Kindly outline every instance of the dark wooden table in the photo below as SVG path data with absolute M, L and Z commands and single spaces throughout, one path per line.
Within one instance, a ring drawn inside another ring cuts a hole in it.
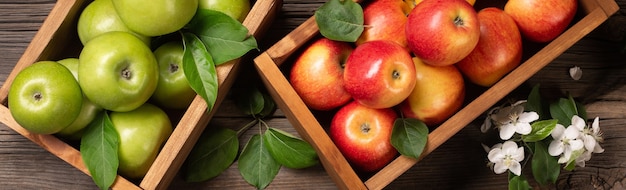
M 626 31 L 626 20 L 623 16 L 626 0 L 616 0 L 622 8 L 615 16 L 571 48 L 519 88 L 512 96 L 526 91 L 535 84 L 541 83 L 543 91 L 555 96 L 560 96 L 568 92 L 585 104 L 590 117 L 600 116 L 600 125 L 604 133 L 605 142 L 601 145 L 607 150 L 601 154 L 595 154 L 585 168 L 579 168 L 571 172 L 563 172 L 555 185 L 546 188 L 553 189 L 626 189 L 626 84 L 626 55 L 620 51 L 624 48 L 623 37 Z M 507 189 L 507 175 L 495 175 L 486 165 L 487 161 L 486 154 L 480 145 L 487 137 L 478 130 L 481 119 L 477 119 L 387 187 L 391 189 L 419 188 L 424 189 Z M 4 125 L 0 125 L 0 189 L 97 189 L 91 178 L 41 148 Z M 0 85 L 2 84 L 56 1 L 49 0 L 2 0 L 0 4 Z M 314 10 L 326 0 L 284 0 L 283 9 L 260 44 L 262 49 L 267 48 L 313 14 Z M 298 170 L 283 168 L 268 189 L 336 189 L 334 184 L 321 166 Z M 236 163 L 215 179 L 201 183 L 185 183 L 178 177 L 172 183 L 172 189 L 253 189 L 239 176 Z M 218 109 L 221 110 L 210 123 L 208 127 L 221 126 L 236 128 L 248 122 L 250 118 L 242 116 L 230 95 Z M 296 133 L 289 122 L 279 110 L 274 117 L 267 120 L 271 126 L 283 129 L 292 133 Z M 567 71 L 571 66 L 580 66 L 584 73 L 581 80 L 575 81 L 570 78 Z M 247 62 L 241 72 L 245 75 L 252 76 L 256 75 L 251 62 Z M 246 141 L 256 130 L 252 130 L 242 137 L 242 141 Z M 246 86 L 245 81 L 241 81 L 233 87 Z

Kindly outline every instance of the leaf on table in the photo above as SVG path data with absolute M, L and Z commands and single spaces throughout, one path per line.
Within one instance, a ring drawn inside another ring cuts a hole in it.
M 236 97 L 237 101 L 236 104 L 240 110 L 241 110 L 245 113 L 243 114 L 251 115 L 255 115 L 260 114 L 263 110 L 265 106 L 265 102 L 263 94 L 260 92 L 258 88 L 254 87 L 250 87 L 248 88 L 243 88 L 241 91 L 237 92 Z
M 290 168 L 298 169 L 310 167 L 316 165 L 319 161 L 318 156 L 315 150 L 309 143 L 286 132 L 279 129 L 269 127 L 265 132 L 264 137 L 265 145 L 274 159 L 279 163 L 284 166 Z
M 429 130 L 427 126 L 421 121 L 413 118 L 399 118 L 395 120 L 391 137 L 391 143 L 398 151 L 402 155 L 417 159 L 422 153 L 427 142 Z
M 541 120 L 545 118 L 549 118 L 549 115 L 545 115 L 543 104 L 543 101 L 539 90 L 540 85 L 535 85 L 529 94 L 525 106 L 525 110 L 528 111 L 533 111 L 537 113 L 540 117 L 540 121 Z
M 119 142 L 119 136 L 106 112 L 101 112 L 86 128 L 81 140 L 80 148 L 80 152 L 84 162 L 97 186 L 101 189 L 109 189 L 115 180 L 119 164 L 118 152 Z
M 316 10 L 314 14 L 316 22 L 320 31 L 323 36 L 332 40 L 351 42 L 355 42 L 364 30 L 363 8 L 357 3 L 350 0 L 329 0 Z
M 195 35 L 191 33 L 183 33 L 184 50 L 183 61 L 183 69 L 185 76 L 193 90 L 205 100 L 209 111 L 211 111 L 217 99 L 218 91 L 218 81 L 216 67 L 211 57 L 202 41 Z
M 187 25 L 187 29 L 199 37 L 206 46 L 216 65 L 219 65 L 228 61 L 233 60 L 242 56 L 252 49 L 257 49 L 258 47 L 256 39 L 252 36 L 248 34 L 249 30 L 240 22 L 225 14 L 219 11 L 204 9 L 198 9 L 195 16 L 192 19 Z
M 527 180 L 524 178 L 520 176 L 514 176 L 509 179 L 509 190 L 530 190 L 531 188 Z
M 531 124 L 531 128 L 532 128 L 531 132 L 527 135 L 522 135 L 522 140 L 525 142 L 535 142 L 540 141 L 544 139 L 550 135 L 552 131 L 556 126 L 558 120 L 554 119 L 550 119 L 552 120 L 545 120 L 537 121 Z
M 571 123 L 571 119 L 573 116 L 578 114 L 578 110 L 576 102 L 571 98 L 568 99 L 564 98 L 560 98 L 558 101 L 550 104 L 550 113 L 553 119 L 558 119 L 558 123 L 561 124 L 566 127 L 570 125 Z
M 556 157 L 549 155 L 548 150 L 545 144 L 542 141 L 535 143 L 533 156 L 531 165 L 533 175 L 535 179 L 538 183 L 542 185 L 546 185 L 550 183 L 555 183 L 560 173 L 560 166 Z
M 242 177 L 250 184 L 254 186 L 259 189 L 263 189 L 269 185 L 273 180 L 278 173 L 281 166 L 271 155 L 268 150 L 264 144 L 263 135 L 257 134 L 253 135 L 245 146 L 242 151 L 238 161 L 238 168 Z
M 239 149 L 239 142 L 237 132 L 230 129 L 219 127 L 217 128 L 205 130 L 194 147 L 193 148 L 188 157 L 185 164 L 184 177 L 187 182 L 198 182 L 207 180 L 216 177 L 228 168 L 236 159 Z

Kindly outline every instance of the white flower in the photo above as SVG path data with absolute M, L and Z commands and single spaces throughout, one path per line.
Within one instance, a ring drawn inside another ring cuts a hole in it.
M 496 114 L 494 119 L 498 125 L 500 132 L 500 138 L 503 140 L 508 140 L 516 133 L 524 135 L 528 134 L 533 130 L 530 123 L 540 118 L 536 112 L 523 112 L 525 108 L 521 105 L 515 105 L 510 108 L 507 114 L 502 110 Z M 507 115 L 502 115 L 501 113 L 505 113 Z
M 599 119 L 600 118 L 596 117 L 591 125 L 592 126 L 587 126 L 582 118 L 578 117 L 579 116 L 574 116 L 572 119 L 572 125 L 574 125 L 574 120 L 576 120 L 576 126 L 579 130 L 581 134 L 581 139 L 583 140 L 585 149 L 588 151 L 595 153 L 600 153 L 604 152 L 604 149 L 600 146 L 599 142 L 603 142 L 602 134 L 599 128 Z
M 573 151 L 581 150 L 584 146 L 583 141 L 577 138 L 580 136 L 580 132 L 577 127 L 571 126 L 566 129 L 563 125 L 557 124 L 551 134 L 554 140 L 550 144 L 548 150 L 549 154 L 553 156 L 557 156 L 561 155 L 557 163 L 565 163 L 569 161 Z
M 581 79 L 582 75 L 582 69 L 580 67 L 576 66 L 572 67 L 569 70 L 570 77 L 575 80 L 577 80 Z
M 524 151 L 523 147 L 518 147 L 516 143 L 512 141 L 505 141 L 502 145 L 498 144 L 494 145 L 494 148 L 490 150 L 488 154 L 488 158 L 490 162 L 494 163 L 494 171 L 497 175 L 505 172 L 505 171 L 509 170 L 516 175 L 519 176 L 521 175 L 521 166 L 519 162 L 524 159 Z

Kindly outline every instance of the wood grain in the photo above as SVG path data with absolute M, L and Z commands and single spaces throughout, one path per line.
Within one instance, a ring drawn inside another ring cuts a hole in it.
M 545 189 L 626 189 L 626 127 L 626 55 L 620 52 L 624 46 L 622 42 L 626 24 L 624 13 L 626 1 L 617 0 L 620 10 L 616 15 L 566 51 L 513 92 L 505 97 L 504 101 L 522 96 L 535 84 L 541 84 L 543 92 L 550 96 L 559 97 L 568 93 L 584 102 L 590 117 L 599 116 L 605 139 L 604 145 L 605 153 L 594 155 L 585 168 L 561 174 L 557 183 Z M 486 154 L 479 143 L 491 143 L 489 134 L 482 134 L 479 130 L 480 118 L 462 129 L 455 135 L 388 185 L 386 189 L 506 189 L 507 183 L 505 175 L 496 175 L 486 167 Z M 0 126 L 0 189 L 97 189 L 89 177 L 4 125 Z M 51 0 L 9 0 L 0 2 L 0 65 L 0 85 L 4 82 L 45 18 L 56 2 Z M 270 28 L 271 32 L 260 42 L 261 48 L 266 49 L 283 37 L 297 26 L 306 21 L 325 0 L 298 1 L 294 0 L 284 0 L 281 12 Z M 282 168 L 277 177 L 267 189 L 336 189 L 335 184 L 321 166 L 300 170 L 293 170 Z M 175 177 L 170 189 L 254 189 L 240 177 L 235 163 L 223 174 L 212 180 L 200 183 L 185 183 L 179 176 Z M 237 128 L 249 121 L 235 106 L 235 100 L 229 94 L 207 127 L 223 126 Z M 281 110 L 272 118 L 268 119 L 270 125 L 297 134 Z M 583 70 L 583 79 L 574 82 L 567 74 L 567 69 L 574 65 L 580 66 Z M 241 66 L 244 71 L 241 76 L 257 77 L 251 62 Z M 242 77 L 235 82 L 233 88 L 244 87 L 254 82 L 246 77 Z M 258 130 L 250 130 L 240 140 L 245 141 Z

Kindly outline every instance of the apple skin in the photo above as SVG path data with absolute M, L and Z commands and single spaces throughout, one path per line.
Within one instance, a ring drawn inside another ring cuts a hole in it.
M 219 11 L 226 14 L 231 17 L 239 21 L 239 22 L 243 22 L 251 9 L 251 5 L 250 0 L 198 0 L 198 8 L 213 10 Z
M 151 37 L 165 35 L 179 30 L 193 18 L 198 7 L 198 0 L 112 0 L 115 9 L 121 19 L 131 30 L 143 35 Z
M 377 109 L 366 107 L 359 103 L 353 101 L 342 107 L 333 117 L 329 131 L 329 135 L 340 151 L 348 161 L 357 170 L 363 172 L 373 172 L 382 168 L 390 162 L 397 155 L 397 151 L 391 144 L 391 135 L 394 121 L 397 119 L 397 113 L 390 108 Z
M 55 134 L 71 140 L 76 140 L 81 138 L 83 130 L 88 124 L 92 122 L 95 118 L 103 109 L 92 102 L 88 98 L 83 95 L 82 101 L 82 105 L 80 113 L 74 121 L 68 126 L 62 130 Z M 67 58 L 57 61 L 57 62 L 69 69 L 72 74 L 77 81 L 78 79 L 78 74 L 79 58 Z
M 464 79 L 460 71 L 454 65 L 442 66 L 434 66 L 426 64 L 417 58 L 413 58 L 417 73 L 416 85 L 407 99 L 401 103 L 398 107 L 405 117 L 415 118 L 422 121 L 429 127 L 433 127 L 443 122 L 459 110 L 463 103 L 465 96 L 465 86 Z
M 391 41 L 381 40 L 377 40 L 364 43 L 356 47 L 352 54 L 348 58 L 344 70 L 344 86 L 347 92 L 350 93 L 354 100 L 366 106 L 373 108 L 387 108 L 392 107 L 400 103 L 408 96 L 415 85 L 416 71 L 410 53 L 400 45 Z
M 155 104 L 164 108 L 179 109 L 184 109 L 188 107 L 196 96 L 196 92 L 191 87 L 184 73 L 182 59 L 183 61 L 184 49 L 182 41 L 170 41 L 160 46 L 153 52 L 158 63 L 159 67 L 159 74 L 157 87 L 151 97 Z
M 79 83 L 84 94 L 89 100 L 107 110 L 120 112 L 133 110 L 145 103 L 151 97 L 158 83 L 158 65 L 153 53 L 144 43 L 132 34 L 125 32 L 113 31 L 101 35 L 89 41 L 84 47 L 79 56 L 79 66 L 78 71 Z
M 510 0 L 505 4 L 504 11 L 512 17 L 516 22 L 522 35 L 525 38 L 531 41 L 541 43 L 549 42 L 561 34 L 567 27 L 574 18 L 578 5 L 578 0 Z
M 117 13 L 113 5 L 111 0 L 100 0 L 89 3 L 81 13 L 78 20 L 77 25 L 77 32 L 80 40 L 83 45 L 88 41 L 93 38 L 101 34 L 112 31 L 122 31 L 131 33 L 141 39 L 145 43 L 149 46 L 151 38 L 143 35 L 138 34 L 129 29 L 120 18 Z
M 28 66 L 18 73 L 10 87 L 8 97 L 8 106 L 11 114 L 17 123 L 30 132 L 38 134 L 52 134 L 60 131 L 67 127 L 76 119 L 79 114 L 83 100 L 81 89 L 69 70 L 57 62 L 51 61 L 41 61 Z
M 407 15 L 412 8 L 402 0 L 378 0 L 372 2 L 364 7 L 363 13 L 364 25 L 366 26 L 360 37 L 356 41 L 357 46 L 369 41 L 378 40 L 387 40 L 395 42 L 408 49 L 407 41 L 404 28 L 407 21 Z
M 408 45 L 411 51 L 425 63 L 438 66 L 442 66 L 454 64 L 468 55 L 474 48 L 478 42 L 480 34 L 480 29 L 476 12 L 472 6 L 466 1 L 462 0 L 430 0 L 418 3 L 408 16 L 405 32 L 407 36 Z
M 480 25 L 481 33 L 478 44 L 472 52 L 465 58 L 456 65 L 460 71 L 472 82 L 481 86 L 487 87 L 491 86 L 515 68 L 520 65 L 522 56 L 522 38 L 518 28 L 515 22 L 509 15 L 499 8 L 491 7 L 483 9 L 478 12 L 478 17 Z
M 347 59 L 354 49 L 349 43 L 336 41 L 321 37 L 308 46 L 300 55 L 295 62 L 290 72 L 290 83 L 294 89 L 309 108 L 316 110 L 329 110 L 334 109 L 347 103 L 351 100 L 351 95 L 344 89 L 344 70 L 343 66 Z
M 173 131 L 171 122 L 166 113 L 158 107 L 147 103 L 138 108 L 128 112 L 113 112 L 109 113 L 110 119 L 119 136 L 119 147 L 118 151 L 119 163 L 118 172 L 124 176 L 130 178 L 140 178 L 145 175 L 154 161 L 164 143 L 169 137 Z
M 469 4 L 473 6 L 475 4 L 476 0 L 466 0 Z M 414 3 L 416 5 L 423 1 L 424 0 L 415 0 Z

